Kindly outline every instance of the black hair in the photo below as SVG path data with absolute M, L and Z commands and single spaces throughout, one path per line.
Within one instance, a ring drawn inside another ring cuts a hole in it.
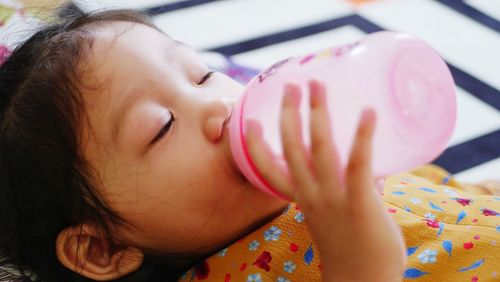
M 140 13 L 127 10 L 110 11 L 70 16 L 42 28 L 14 50 L 11 55 L 0 67 L 0 254 L 0 264 L 12 266 L 20 275 L 20 279 L 51 282 L 56 281 L 92 281 L 63 266 L 56 257 L 55 247 L 56 237 L 64 228 L 84 222 L 94 223 L 111 240 L 113 225 L 124 221 L 107 206 L 95 189 L 95 175 L 79 150 L 82 121 L 86 118 L 80 91 L 79 65 L 91 51 L 93 41 L 92 34 L 87 27 L 92 24 L 103 24 L 113 21 L 124 21 L 143 24 L 155 28 L 148 17 Z M 154 258 L 146 256 L 143 266 L 136 272 L 117 281 L 176 281 L 178 271 Z

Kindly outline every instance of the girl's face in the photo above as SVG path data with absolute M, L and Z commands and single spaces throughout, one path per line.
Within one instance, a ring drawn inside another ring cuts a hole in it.
M 212 74 L 193 49 L 168 37 L 154 29 L 144 25 L 122 22 L 116 22 L 94 29 L 95 41 L 89 59 L 84 62 L 83 95 L 86 106 L 87 120 L 83 128 L 82 150 L 85 157 L 96 171 L 99 178 L 98 188 L 106 203 L 132 225 L 119 227 L 118 237 L 126 243 L 150 253 L 162 254 L 175 253 L 208 254 L 235 240 L 276 215 L 285 207 L 286 203 L 262 193 L 250 185 L 237 169 L 230 153 L 226 124 L 232 107 L 242 93 L 243 87 L 225 75 L 216 72 Z

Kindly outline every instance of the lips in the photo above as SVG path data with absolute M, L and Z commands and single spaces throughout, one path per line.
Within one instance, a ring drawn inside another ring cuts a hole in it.
M 227 129 L 226 129 L 229 123 L 230 119 L 232 115 L 233 109 L 233 107 L 231 107 L 228 115 L 223 122 L 221 126 L 220 133 L 219 132 L 220 136 L 221 137 L 228 134 Z
M 230 166 L 236 175 L 238 175 L 242 182 L 247 183 L 248 181 L 244 175 L 242 173 L 238 167 L 235 160 L 231 149 L 230 138 L 229 134 L 230 134 L 228 127 L 232 117 L 234 107 L 232 107 L 228 115 L 223 123 L 221 127 L 221 138 L 224 146 L 223 146 L 226 156 L 226 157 L 229 162 Z
M 224 122 L 224 127 L 226 127 L 229 122 L 233 112 L 233 108 L 230 109 L 232 110 L 230 110 L 228 115 L 225 121 Z

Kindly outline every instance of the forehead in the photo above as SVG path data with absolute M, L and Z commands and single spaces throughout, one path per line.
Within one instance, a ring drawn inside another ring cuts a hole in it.
M 159 52 L 152 49 L 170 49 L 165 47 L 172 44 L 173 40 L 156 30 L 148 26 L 136 23 L 128 22 L 109 22 L 102 24 L 97 24 L 89 27 L 89 32 L 91 32 L 93 38 L 90 53 L 80 62 L 81 84 L 81 91 L 86 102 L 88 111 L 98 104 L 102 104 L 104 98 L 110 98 L 114 95 L 106 95 L 106 93 L 119 93 L 125 91 L 129 86 L 137 82 L 138 76 L 133 74 L 151 68 L 139 65 L 142 64 L 151 64 L 153 55 L 158 56 Z M 150 47 L 146 48 L 145 41 Z
M 111 22 L 103 24 L 96 25 L 90 30 L 93 38 L 90 53 L 80 63 L 82 91 L 86 99 L 103 98 L 92 94 L 106 92 L 120 93 L 131 85 L 149 78 L 153 79 L 151 75 L 158 74 L 162 68 L 166 68 L 166 61 L 176 64 L 172 61 L 173 53 L 177 52 L 173 46 L 177 45 L 174 40 L 157 30 L 146 25 L 129 22 Z
M 200 69 L 200 61 L 196 52 L 191 48 L 146 25 L 128 22 L 111 22 L 106 24 L 95 26 L 91 30 L 93 37 L 93 43 L 89 54 L 81 63 L 81 87 L 80 92 L 82 93 L 88 120 L 84 122 L 84 131 L 83 142 L 90 141 L 91 136 L 85 135 L 86 127 L 90 127 L 94 138 L 101 139 L 107 135 L 107 124 L 112 118 L 117 109 L 131 93 L 136 93 L 138 89 L 147 94 L 154 93 L 167 93 L 157 91 L 160 87 L 164 90 L 175 88 L 186 74 L 186 70 L 195 70 Z
M 199 59 L 195 51 L 190 47 L 173 39 L 156 29 L 142 24 L 129 22 L 110 22 L 103 25 L 96 26 L 92 31 L 93 41 L 90 56 L 82 63 L 84 71 L 84 79 L 102 79 L 103 75 L 107 75 L 107 79 L 113 78 L 109 76 L 119 76 L 131 71 L 137 73 L 140 68 L 153 68 L 163 67 L 166 62 L 172 66 L 181 64 L 185 64 L 189 57 Z
M 115 59 L 120 56 L 126 55 L 131 59 L 146 52 L 150 52 L 160 48 L 166 51 L 173 48 L 166 48 L 175 43 L 170 37 L 151 27 L 142 24 L 129 22 L 111 22 L 97 26 L 91 31 L 93 38 L 91 55 L 88 62 L 96 63 Z
M 140 39 L 146 39 L 151 40 L 155 39 L 160 40 L 173 41 L 170 37 L 156 29 L 147 25 L 139 23 L 134 22 L 120 21 L 112 21 L 108 22 L 102 23 L 97 23 L 89 27 L 95 39 L 103 44 L 113 44 L 119 41 L 125 41 L 129 40 L 133 38 Z

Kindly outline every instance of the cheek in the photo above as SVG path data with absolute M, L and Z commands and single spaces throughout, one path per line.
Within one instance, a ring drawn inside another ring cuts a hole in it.
M 160 237 L 178 238 L 177 245 L 184 238 L 191 238 L 192 235 L 200 232 L 208 222 L 220 217 L 219 206 L 223 197 L 222 190 L 213 179 L 207 179 L 207 176 L 201 177 L 194 168 L 190 173 L 171 173 L 165 172 L 162 177 L 155 177 L 146 181 L 139 179 L 137 183 L 144 186 L 136 188 L 135 193 L 132 188 L 127 196 L 128 201 L 121 201 L 120 208 L 125 218 L 139 228 L 140 234 L 156 234 Z M 165 245 L 167 242 L 158 242 Z M 176 244 L 175 241 L 168 244 Z
M 205 144 L 194 138 L 184 143 L 177 141 L 181 138 L 174 136 L 169 140 L 164 140 L 156 147 L 154 152 L 148 155 L 141 165 L 122 174 L 123 178 L 120 183 L 133 183 L 134 188 L 129 184 L 126 194 L 122 196 L 122 210 L 131 211 L 130 213 L 141 214 L 152 219 L 156 218 L 160 215 L 166 219 L 171 214 L 176 214 L 182 218 L 189 216 L 191 222 L 204 221 L 221 202 L 227 201 L 228 190 L 234 185 L 230 182 L 233 177 L 223 170 L 223 160 L 215 147 Z
M 140 193 L 148 194 L 147 197 L 155 198 L 164 201 L 172 200 L 168 204 L 179 207 L 186 206 L 186 202 L 191 206 L 199 205 L 201 207 L 214 201 L 221 194 L 222 190 L 220 185 L 227 176 L 222 173 L 216 160 L 209 151 L 202 152 L 198 152 L 182 150 L 170 150 L 162 154 L 158 154 L 150 158 L 147 171 L 138 177 L 137 182 L 145 188 Z

